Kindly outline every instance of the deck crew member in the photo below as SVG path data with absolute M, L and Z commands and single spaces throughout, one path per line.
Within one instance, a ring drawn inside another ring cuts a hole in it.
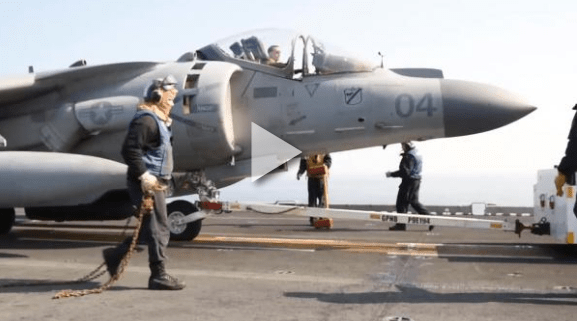
M 165 198 L 166 186 L 172 175 L 173 165 L 171 134 L 170 127 L 172 120 L 169 116 L 177 93 L 175 78 L 170 75 L 162 80 L 157 80 L 149 89 L 144 103 L 140 105 L 137 112 L 131 122 L 121 152 L 128 167 L 127 178 L 127 184 L 132 203 L 136 208 L 140 204 L 144 191 L 154 190 L 154 209 L 151 214 L 144 218 L 141 234 L 141 238 L 148 246 L 149 265 L 151 272 L 148 284 L 148 289 L 161 290 L 182 290 L 186 284 L 165 272 L 166 251 L 170 236 L 167 220 L 167 211 Z M 107 267 L 108 272 L 112 275 L 116 274 L 121 260 L 128 249 L 130 242 L 125 241 L 115 248 L 105 249 L 103 253 Z
M 385 177 L 400 177 L 402 180 L 399 189 L 396 202 L 396 211 L 399 213 L 407 213 L 410 204 L 419 214 L 430 214 L 428 210 L 419 202 L 419 192 L 421 180 L 422 163 L 422 159 L 412 142 L 404 142 L 401 144 L 403 153 L 401 154 L 402 158 L 399 165 L 399 170 L 392 172 L 387 172 Z M 406 230 L 406 224 L 398 223 L 390 228 L 390 230 Z M 433 225 L 429 225 L 429 230 L 433 229 Z
M 308 207 L 326 207 L 328 204 L 328 189 L 325 191 L 329 170 L 332 164 L 332 159 L 330 154 L 316 154 L 310 156 L 301 158 L 299 169 L 297 173 L 297 180 L 299 180 L 302 175 L 306 171 L 308 179 L 307 185 L 308 193 Z M 311 224 L 314 225 L 315 218 L 310 218 Z
M 568 138 L 568 142 L 566 148 L 564 156 L 557 167 L 558 171 L 558 175 L 555 179 L 555 183 L 557 190 L 557 196 L 563 196 L 563 185 L 566 183 L 574 184 L 574 175 L 577 170 L 577 112 L 576 112 L 573 119 Z M 577 216 L 577 201 L 573 210 L 575 215 Z M 573 108 L 573 110 L 577 110 L 577 103 Z

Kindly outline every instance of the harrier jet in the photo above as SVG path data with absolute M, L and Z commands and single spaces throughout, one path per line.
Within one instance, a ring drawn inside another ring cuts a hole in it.
M 499 87 L 467 81 L 444 79 L 442 71 L 437 69 L 388 69 L 334 49 L 315 38 L 292 31 L 276 30 L 261 30 L 238 35 L 186 53 L 173 62 L 130 62 L 91 66 L 81 60 L 62 70 L 34 73 L 0 80 L 0 230 L 8 233 L 14 222 L 15 208 L 24 208 L 28 218 L 52 220 L 92 220 L 123 219 L 132 215 L 125 184 L 126 166 L 120 156 L 121 145 L 130 122 L 151 83 L 170 74 L 176 78 L 179 92 L 172 112 L 175 171 L 171 188 L 174 196 L 198 193 L 201 198 L 216 198 L 219 189 L 251 176 L 251 161 L 256 150 L 251 145 L 252 127 L 256 125 L 301 151 L 303 155 L 343 151 L 391 144 L 411 140 L 419 141 L 476 134 L 506 125 L 523 117 L 536 109 L 521 98 Z M 171 224 L 173 238 L 192 239 L 199 233 L 202 221 L 197 220 L 186 224 Z M 169 219 L 172 223 L 196 210 L 193 204 L 179 200 L 169 204 Z

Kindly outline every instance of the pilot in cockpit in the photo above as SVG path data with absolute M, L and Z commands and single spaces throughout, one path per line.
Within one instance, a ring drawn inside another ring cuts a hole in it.
M 280 62 L 281 51 L 280 46 L 276 45 L 273 45 L 269 47 L 267 52 L 269 57 L 265 64 L 276 67 L 281 68 L 286 66 L 284 63 Z

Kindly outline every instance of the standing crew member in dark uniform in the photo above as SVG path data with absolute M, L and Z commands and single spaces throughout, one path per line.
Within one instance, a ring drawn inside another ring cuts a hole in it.
M 410 204 L 419 214 L 430 214 L 428 210 L 419 202 L 419 192 L 421 180 L 422 162 L 422 158 L 418 154 L 414 145 L 412 142 L 403 142 L 402 144 L 403 153 L 401 154 L 402 158 L 398 170 L 394 172 L 387 172 L 385 177 L 401 177 L 402 181 L 399 187 L 396 203 L 396 211 L 399 213 L 407 213 Z M 406 224 L 398 223 L 390 228 L 390 230 L 406 230 Z M 433 225 L 429 225 L 429 230 L 433 229 Z
M 331 167 L 332 161 L 330 154 L 317 154 L 301 158 L 299 169 L 297 173 L 297 180 L 301 180 L 299 179 L 306 170 L 308 178 L 307 186 L 308 192 L 308 207 L 318 207 L 325 206 L 328 200 L 322 200 L 325 193 L 325 180 L 328 176 L 328 169 Z M 311 217 L 310 220 L 313 226 L 315 219 Z
M 184 288 L 185 284 L 165 272 L 166 251 L 170 236 L 167 220 L 167 211 L 165 197 L 166 186 L 171 177 L 173 168 L 172 145 L 171 139 L 172 135 L 170 127 L 172 120 L 169 116 L 177 93 L 175 77 L 169 75 L 165 79 L 156 81 L 149 89 L 144 103 L 140 105 L 137 112 L 131 122 L 122 149 L 122 155 L 128 167 L 127 178 L 127 187 L 133 204 L 137 209 L 142 199 L 144 191 L 154 191 L 154 210 L 144 218 L 141 234 L 141 239 L 148 245 L 149 265 L 151 272 L 148 284 L 148 289 L 161 290 L 180 290 Z M 128 249 L 130 242 L 130 238 L 117 247 L 105 249 L 103 252 L 108 272 L 112 275 L 116 274 L 121 260 Z
M 563 196 L 563 185 L 566 183 L 575 184 L 574 179 L 574 175 L 577 170 L 577 111 L 574 116 L 568 138 L 568 141 L 564 157 L 562 158 L 560 163 L 557 167 L 558 171 L 558 175 L 555 179 L 555 183 L 557 190 L 557 196 Z M 575 215 L 577 216 L 577 201 L 573 210 Z M 573 110 L 577 110 L 577 103 L 573 108 Z

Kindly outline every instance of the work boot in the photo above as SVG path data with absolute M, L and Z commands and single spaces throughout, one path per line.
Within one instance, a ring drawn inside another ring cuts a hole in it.
M 164 264 L 161 260 L 161 262 L 152 262 L 149 264 L 151 272 L 151 275 L 149 279 L 148 288 L 152 290 L 181 290 L 185 287 L 185 283 L 180 281 L 174 277 L 169 275 L 165 271 Z
M 120 264 L 122 259 L 127 252 L 129 248 L 132 241 L 132 237 L 126 237 L 125 240 L 116 247 L 104 249 L 103 251 L 103 255 L 107 268 L 107 270 L 112 278 L 118 271 L 118 268 Z M 136 247 L 136 251 L 141 251 L 144 249 Z
M 103 250 L 103 255 L 107 269 L 107 270 L 111 277 L 115 275 L 118 271 L 118 268 L 124 255 L 123 251 L 117 248 L 107 248 Z
M 406 229 L 406 224 L 398 223 L 388 229 L 391 231 L 405 231 Z

